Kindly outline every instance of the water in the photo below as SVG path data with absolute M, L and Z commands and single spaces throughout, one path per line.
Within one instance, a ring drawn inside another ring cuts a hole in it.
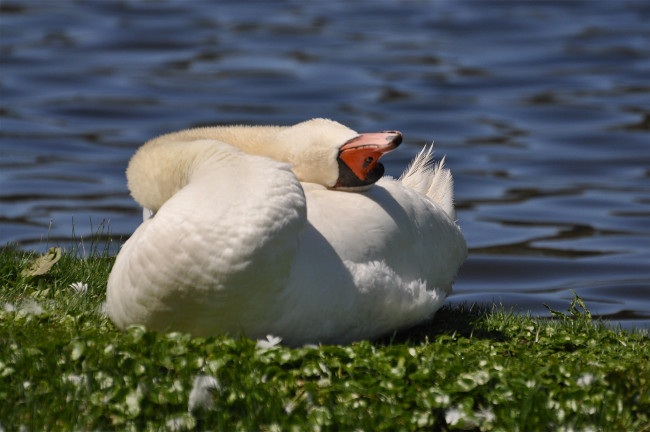
M 147 138 L 188 127 L 233 123 L 291 124 L 313 117 L 331 117 L 359 131 L 402 130 L 406 143 L 385 159 L 388 174 L 397 176 L 422 145 L 435 139 L 438 156 L 445 155 L 455 177 L 459 222 L 472 250 L 457 280 L 451 302 L 494 302 L 532 313 L 547 313 L 543 303 L 564 311 L 575 289 L 592 311 L 628 328 L 650 327 L 650 32 L 650 2 L 503 2 L 334 0 L 326 2 L 96 1 L 4 1 L 0 1 L 0 245 L 13 240 L 26 248 L 41 250 L 50 242 L 68 242 L 72 234 L 85 237 L 109 220 L 112 235 L 125 238 L 137 227 L 142 215 L 125 188 L 124 170 L 130 156 Z

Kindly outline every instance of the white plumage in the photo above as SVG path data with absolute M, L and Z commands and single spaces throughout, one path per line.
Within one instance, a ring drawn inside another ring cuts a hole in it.
M 454 278 L 467 253 L 465 241 L 455 221 L 452 175 L 441 164 L 432 167 L 431 149 L 421 151 L 399 181 L 385 176 L 365 192 L 346 192 L 333 188 L 338 173 L 335 158 L 340 147 L 359 134 L 333 121 L 316 119 L 290 127 L 238 127 L 198 129 L 162 136 L 144 145 L 131 160 L 127 173 L 132 194 L 141 205 L 154 211 L 156 215 L 142 223 L 119 252 L 108 282 L 107 307 L 110 316 L 119 328 L 138 323 L 157 330 L 177 330 L 203 337 L 223 333 L 259 339 L 271 333 L 290 345 L 309 343 L 344 343 L 374 337 L 418 323 L 432 316 L 448 296 Z

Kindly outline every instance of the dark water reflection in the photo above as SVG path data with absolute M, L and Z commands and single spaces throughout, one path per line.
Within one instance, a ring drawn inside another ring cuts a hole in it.
M 140 213 L 125 188 L 124 170 L 129 157 L 140 144 L 158 134 L 193 126 L 232 123 L 290 124 L 315 116 L 331 117 L 361 131 L 401 129 L 406 145 L 386 159 L 388 173 L 396 176 L 422 145 L 435 139 L 439 156 L 445 154 L 455 176 L 459 220 L 472 251 L 460 273 L 451 302 L 498 302 L 536 313 L 547 313 L 542 303 L 564 310 L 575 289 L 593 311 L 630 327 L 650 327 L 650 29 L 650 5 L 646 2 L 581 2 L 333 1 L 316 4 L 298 2 L 120 1 L 9 1 L 0 2 L 0 242 L 16 241 L 27 248 L 44 249 L 47 240 L 68 242 L 72 232 L 85 236 L 106 219 L 114 235 L 127 237 L 139 223 Z

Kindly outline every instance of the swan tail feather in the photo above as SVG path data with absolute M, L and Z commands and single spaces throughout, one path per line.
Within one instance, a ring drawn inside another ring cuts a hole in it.
M 433 155 L 433 144 L 423 148 L 416 156 L 404 172 L 399 179 L 404 185 L 414 190 L 427 196 L 433 201 L 442 207 L 452 220 L 456 220 L 453 197 L 453 178 L 449 169 L 444 168 L 445 156 L 437 163 L 434 162 Z
M 399 179 L 406 186 L 418 192 L 426 195 L 432 180 L 430 174 L 434 162 L 433 159 L 433 145 L 431 145 L 422 149 L 411 162 Z

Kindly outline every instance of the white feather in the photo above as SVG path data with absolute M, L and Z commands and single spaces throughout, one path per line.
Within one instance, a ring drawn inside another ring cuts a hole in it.
M 401 176 L 399 180 L 405 185 L 410 188 L 429 197 L 436 203 L 442 207 L 452 220 L 456 220 L 456 217 L 453 200 L 453 179 L 450 170 L 444 168 L 445 156 L 436 164 L 433 158 L 433 143 L 429 147 L 425 146 L 416 156 Z

